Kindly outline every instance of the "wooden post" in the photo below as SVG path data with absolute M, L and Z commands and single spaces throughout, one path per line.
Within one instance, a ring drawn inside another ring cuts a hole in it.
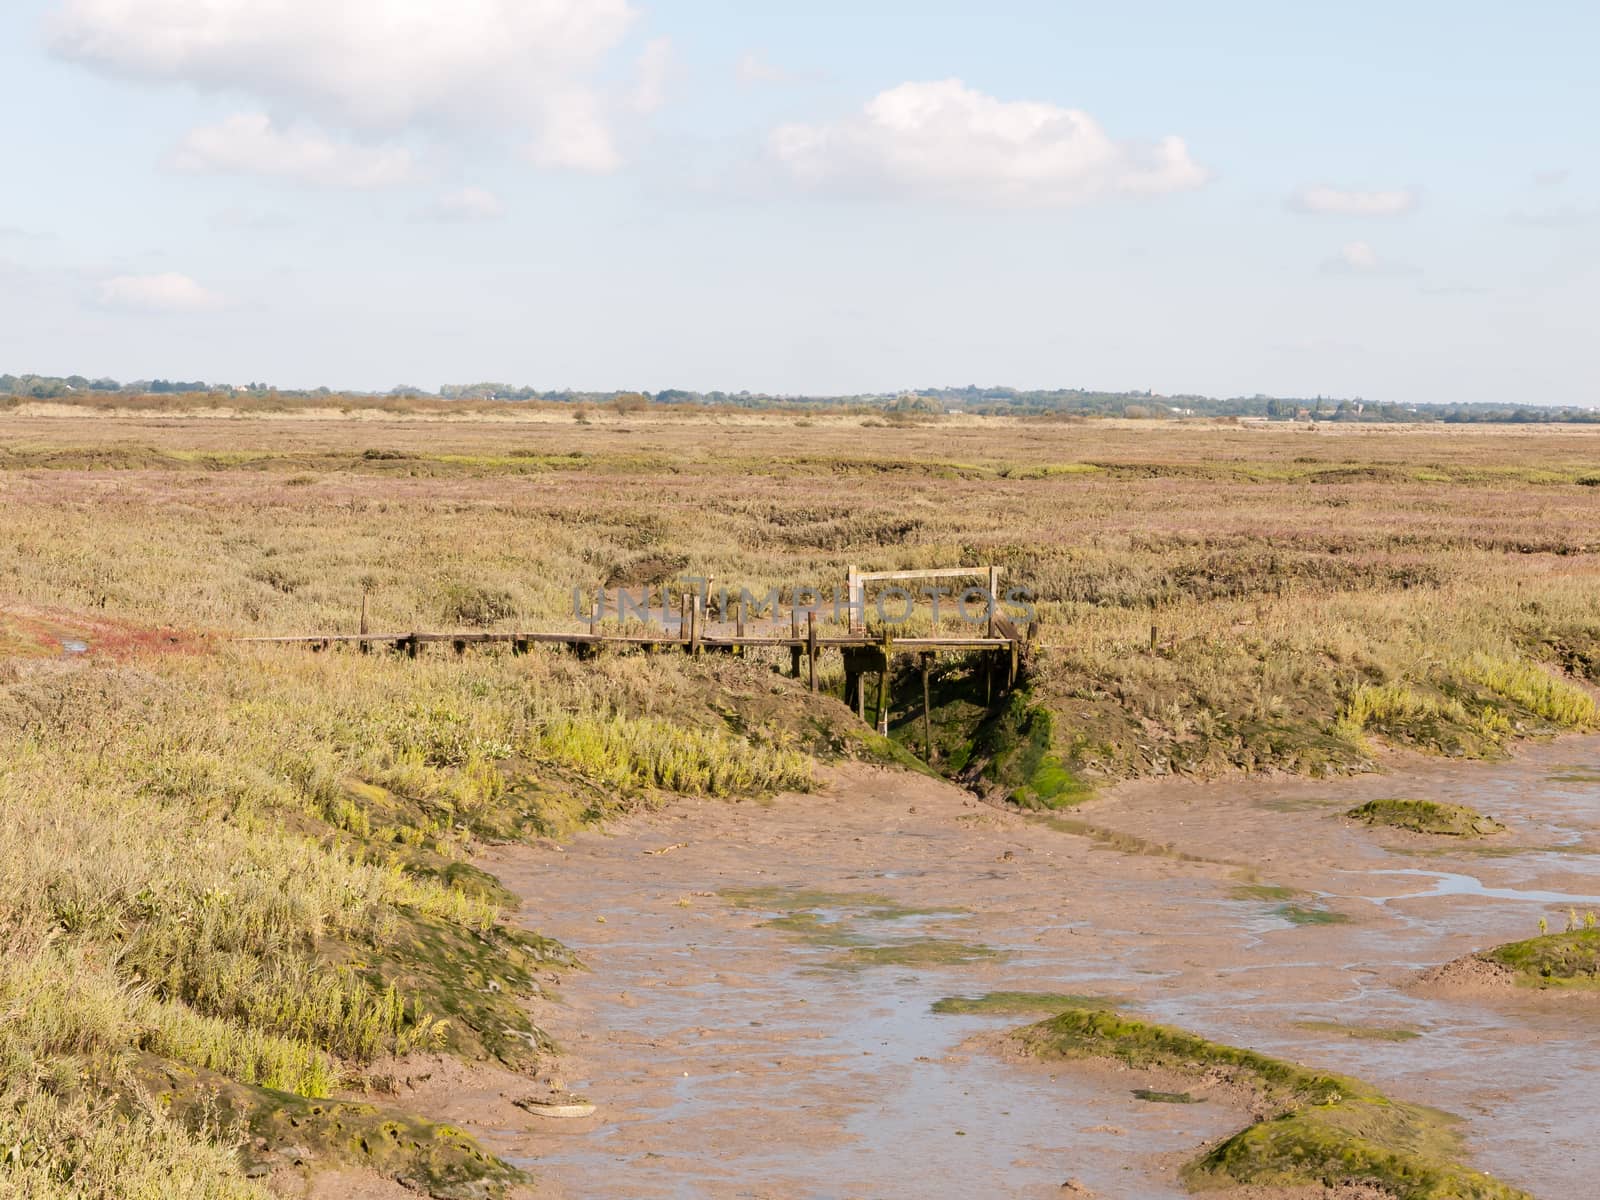
M 802 651 L 799 645 L 795 644 L 790 647 L 791 653 L 791 674 L 793 678 L 799 679 L 801 674 L 801 663 Z M 791 637 L 797 644 L 800 638 L 800 631 L 799 612 L 795 606 L 793 596 L 791 596 L 791 610 L 790 615 Z M 845 700 L 848 701 L 848 692 Z
M 744 607 L 743 603 L 739 601 L 735 601 L 735 613 L 736 637 L 742 640 L 745 636 L 745 624 Z
M 864 587 L 859 578 L 860 573 L 854 564 L 848 566 L 847 577 L 847 602 L 849 606 L 848 629 L 851 634 L 861 632 L 864 628 L 865 611 L 864 606 Z M 858 598 L 861 602 L 859 609 L 857 605 Z
M 991 638 L 995 637 L 995 614 L 998 608 L 999 598 L 999 569 L 991 565 L 988 569 L 988 586 L 989 606 L 988 629 L 987 636 Z
M 701 598 L 698 593 L 691 597 L 690 612 L 690 650 L 691 654 L 698 656 L 700 652 L 700 646 L 702 615 L 702 603 Z
M 595 600 L 591 607 L 589 630 L 591 635 L 596 635 L 599 620 L 603 614 L 604 598 L 604 587 L 597 587 Z
M 689 615 L 690 601 L 690 594 L 686 592 L 680 595 L 680 637 L 686 646 L 690 642 L 691 624 Z
M 879 733 L 885 736 L 888 732 L 889 685 L 891 662 L 891 636 L 885 632 L 882 641 L 882 667 L 879 674 L 877 720 Z
M 931 766 L 934 761 L 934 752 L 931 734 L 930 669 L 934 655 L 930 652 L 925 652 L 921 657 L 921 672 L 923 696 L 923 727 L 925 750 L 925 761 Z
M 359 651 L 363 654 L 367 654 L 369 647 L 365 637 L 369 632 L 368 607 L 368 592 L 364 587 L 363 591 L 359 627 L 359 632 L 361 639 L 358 644 Z
M 818 691 L 818 655 L 816 621 L 816 614 L 814 610 L 808 612 L 807 653 L 809 668 L 809 690 L 814 693 Z
M 1150 636 L 1149 647 L 1152 652 L 1157 649 L 1158 639 L 1158 627 L 1152 623 L 1150 630 Z

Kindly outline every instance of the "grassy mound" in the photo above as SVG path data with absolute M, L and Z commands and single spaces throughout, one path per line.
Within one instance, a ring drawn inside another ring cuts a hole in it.
M 1019 1031 L 1017 1041 L 1029 1053 L 1040 1058 L 1085 1058 L 1113 1060 L 1134 1068 L 1162 1069 L 1209 1083 L 1221 1082 L 1249 1090 L 1266 1116 L 1215 1146 L 1184 1168 L 1184 1181 L 1194 1188 L 1246 1185 L 1284 1187 L 1363 1182 L 1381 1187 L 1400 1200 L 1529 1200 L 1526 1194 L 1457 1162 L 1461 1147 L 1447 1115 L 1422 1107 L 1391 1100 L 1358 1080 L 1305 1068 L 1249 1050 L 1217 1043 L 1174 1028 L 1129 1019 L 1112 1012 L 1071 1010 Z
M 1578 929 L 1560 933 L 1553 933 L 1499 946 L 1477 957 L 1510 968 L 1520 984 L 1537 987 L 1590 986 L 1600 985 L 1600 929 Z
M 228 1146 L 235 1123 L 251 1132 L 244 1162 L 366 1165 L 438 1194 L 485 1195 L 521 1177 L 464 1134 L 405 1114 L 327 1099 L 366 1080 L 374 1061 L 422 1049 L 529 1072 L 551 1048 L 524 1005 L 540 973 L 572 964 L 564 947 L 512 923 L 515 898 L 470 860 L 485 843 L 561 833 L 674 790 L 736 797 L 810 786 L 814 754 L 873 752 L 846 733 L 854 719 L 842 707 L 747 665 L 477 655 L 459 660 L 234 651 L 79 661 L 0 671 L 0 1146 L 24 1146 L 29 1171 L 77 1171 L 89 1152 L 106 1164 L 107 1194 L 141 1195 L 144 1158 L 195 1172 L 194 1197 L 251 1193 Z M 84 1117 L 134 1093 L 100 1143 L 83 1142 Z
M 1504 831 L 1505 826 L 1491 817 L 1486 816 L 1467 806 L 1426 800 L 1397 798 L 1373 800 L 1349 810 L 1345 815 L 1371 825 L 1381 825 L 1428 834 L 1469 837 L 1488 835 Z

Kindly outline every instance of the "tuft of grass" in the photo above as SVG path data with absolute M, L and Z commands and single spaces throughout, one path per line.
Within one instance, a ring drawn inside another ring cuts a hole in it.
M 1383 825 L 1421 833 L 1467 837 L 1487 835 L 1505 831 L 1503 824 L 1464 805 L 1415 799 L 1380 799 L 1370 801 L 1349 810 L 1345 815 L 1371 825 Z
M 1521 984 L 1538 988 L 1600 986 L 1600 929 L 1580 927 L 1563 932 L 1545 934 L 1518 942 L 1508 943 L 1482 953 L 1479 957 L 1512 969 Z
M 1461 1145 L 1450 1118 L 1433 1110 L 1389 1099 L 1357 1079 L 1313 1070 L 1249 1050 L 1211 1041 L 1179 1029 L 1133 1020 L 1115 1013 L 1071 1010 L 1019 1031 L 1015 1039 L 1028 1053 L 1042 1058 L 1115 1060 L 1133 1068 L 1165 1070 L 1209 1083 L 1226 1082 L 1251 1091 L 1269 1115 L 1214 1146 L 1184 1168 L 1184 1179 L 1192 1189 L 1224 1186 L 1315 1187 L 1338 1181 L 1369 1182 L 1401 1200 L 1529 1200 L 1527 1194 L 1460 1163 Z

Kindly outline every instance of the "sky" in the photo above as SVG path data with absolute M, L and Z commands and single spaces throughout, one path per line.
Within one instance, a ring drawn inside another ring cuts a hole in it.
M 1375 401 L 1600 404 L 1595 295 L 1600 281 L 1600 75 L 1591 68 L 1600 8 L 1589 3 L 1120 3 L 1031 0 L 811 0 L 801 5 L 669 0 L 8 0 L 0 9 L 0 371 L 370 389 L 490 380 L 547 388 L 857 393 L 974 384 L 1211 394 L 1363 397 Z

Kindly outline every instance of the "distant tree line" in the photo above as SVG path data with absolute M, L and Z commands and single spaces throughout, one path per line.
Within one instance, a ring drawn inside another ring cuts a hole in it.
M 413 385 L 399 385 L 383 393 L 277 388 L 262 382 L 235 385 L 158 378 L 121 383 L 109 378 L 0 374 L 0 396 L 43 399 L 67 397 L 80 393 L 146 395 L 209 393 L 213 396 L 240 393 L 298 399 L 333 396 L 480 402 L 533 402 L 607 406 L 629 413 L 650 405 L 872 411 L 924 417 L 953 412 L 1028 417 L 1118 417 L 1144 419 L 1251 417 L 1287 421 L 1386 423 L 1427 421 L 1449 423 L 1600 423 L 1600 409 L 1522 404 L 1370 402 L 1360 398 L 1250 396 L 1221 398 L 1190 394 L 1163 395 L 1148 391 L 1105 391 L 1079 388 L 1027 390 L 996 386 L 936 387 L 900 392 L 825 396 L 675 389 L 591 391 L 567 389 L 546 390 L 497 382 L 443 385 L 435 392 Z

